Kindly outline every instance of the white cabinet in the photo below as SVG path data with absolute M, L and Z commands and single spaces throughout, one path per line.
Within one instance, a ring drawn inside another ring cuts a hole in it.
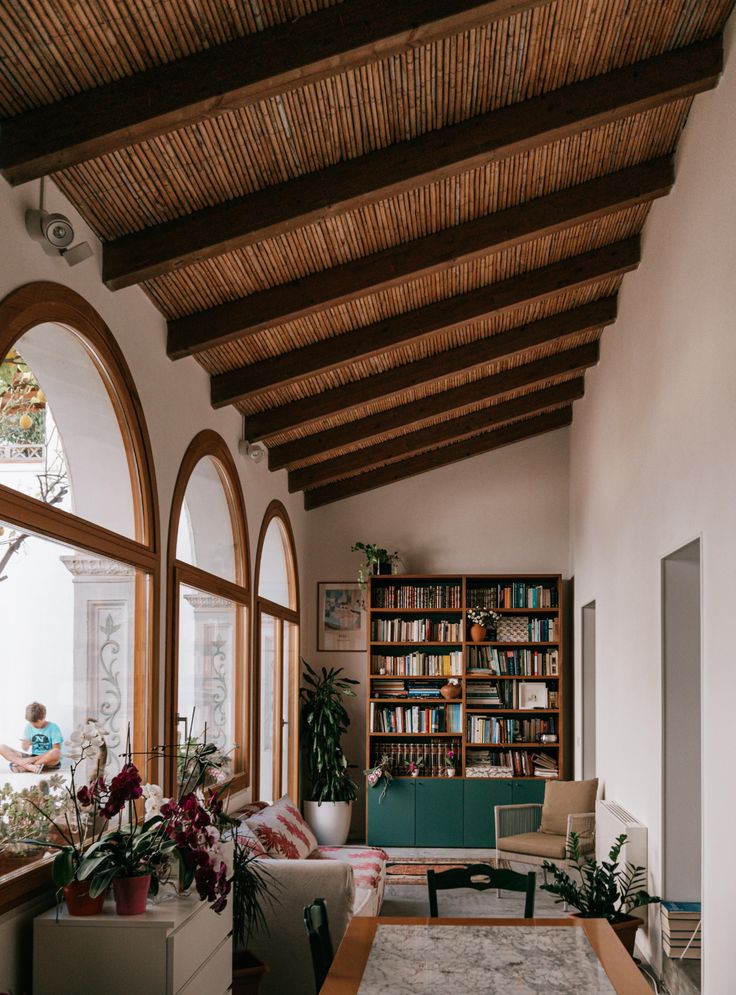
M 70 917 L 63 907 L 57 920 L 54 908 L 34 920 L 33 995 L 89 995 L 94 992 L 109 995 L 225 995 L 232 982 L 232 919 L 230 903 L 221 915 L 214 914 L 207 904 L 190 895 L 149 906 L 146 914 L 129 917 L 116 916 L 112 902 L 107 904 L 102 914 L 89 917 Z

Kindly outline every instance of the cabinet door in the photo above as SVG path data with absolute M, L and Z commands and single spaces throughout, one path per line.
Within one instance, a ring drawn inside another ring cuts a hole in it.
M 368 820 L 367 842 L 371 845 L 390 846 L 413 846 L 415 842 L 415 780 L 408 778 L 395 778 L 390 784 L 382 803 L 378 803 L 382 788 L 367 788 Z
M 431 779 L 418 778 L 416 784 L 416 845 L 430 847 L 461 847 L 463 843 L 463 780 L 455 778 Z
M 464 833 L 463 846 L 469 847 L 495 848 L 495 814 L 494 809 L 496 805 L 507 805 L 512 803 L 512 780 L 468 779 L 464 783 Z
M 544 799 L 545 784 L 544 780 L 513 780 L 513 804 L 543 803 Z

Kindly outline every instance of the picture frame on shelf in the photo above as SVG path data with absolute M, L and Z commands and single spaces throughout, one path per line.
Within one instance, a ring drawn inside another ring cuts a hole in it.
M 546 685 L 540 682 L 520 682 L 519 687 L 519 708 L 523 710 L 544 709 L 548 708 L 548 690 Z
M 318 591 L 317 650 L 323 652 L 365 652 L 367 633 L 367 615 L 364 602 L 364 593 L 357 582 L 318 582 Z

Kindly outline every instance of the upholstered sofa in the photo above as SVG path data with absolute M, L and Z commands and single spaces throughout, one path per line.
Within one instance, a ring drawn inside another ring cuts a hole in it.
M 262 995 L 311 995 L 313 984 L 310 950 L 303 919 L 303 908 L 319 896 L 326 901 L 333 944 L 337 948 L 353 915 L 371 916 L 380 914 L 385 884 L 387 855 L 379 848 L 363 846 L 320 846 L 289 801 L 282 799 L 268 809 L 265 803 L 255 803 L 238 814 L 243 821 L 240 837 L 255 838 L 254 849 L 270 876 L 272 896 L 264 908 L 268 929 L 251 936 L 248 946 L 269 968 L 262 986 Z M 299 835 L 291 837 L 299 855 L 294 854 L 291 843 L 275 839 L 273 829 L 259 824 L 265 818 L 275 822 L 271 814 L 281 803 L 288 803 L 287 825 Z M 257 845 L 265 843 L 267 852 L 258 853 Z

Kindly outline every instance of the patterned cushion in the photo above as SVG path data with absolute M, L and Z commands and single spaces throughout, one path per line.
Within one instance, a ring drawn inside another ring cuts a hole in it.
M 325 846 L 319 846 L 317 857 L 323 859 L 341 860 L 350 863 L 353 869 L 356 887 L 367 887 L 377 890 L 382 887 L 388 855 L 382 849 L 373 847 Z
M 246 820 L 245 826 L 254 833 L 268 856 L 278 859 L 302 859 L 308 857 L 317 847 L 317 840 L 312 831 L 288 795 L 273 803 Z
M 269 857 L 256 834 L 244 822 L 236 829 L 237 838 L 243 845 L 250 849 L 255 857 Z

